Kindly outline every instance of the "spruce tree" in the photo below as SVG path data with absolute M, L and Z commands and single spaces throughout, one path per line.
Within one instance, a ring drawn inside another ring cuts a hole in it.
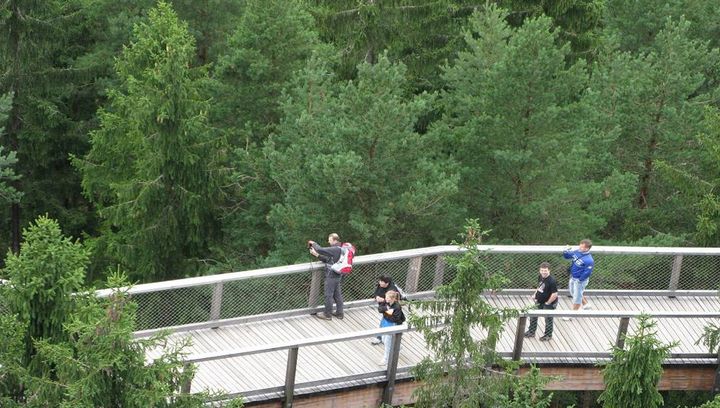
M 207 73 L 206 69 L 190 67 L 194 57 L 194 43 L 184 23 L 180 22 L 170 6 L 162 2 L 150 12 L 148 20 L 135 26 L 133 40 L 124 50 L 115 67 L 120 83 L 117 88 L 109 89 L 109 105 L 98 112 L 101 127 L 90 134 L 92 149 L 85 158 L 75 162 L 83 175 L 83 188 L 98 210 L 104 221 L 104 228 L 98 248 L 105 248 L 107 254 L 126 266 L 131 279 L 145 281 L 167 279 L 195 274 L 198 266 L 190 260 L 206 255 L 209 243 L 218 235 L 217 208 L 221 200 L 225 176 L 224 160 L 227 154 L 226 144 L 208 124 Z

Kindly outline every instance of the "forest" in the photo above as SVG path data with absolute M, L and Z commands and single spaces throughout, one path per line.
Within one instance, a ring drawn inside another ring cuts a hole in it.
M 108 301 L 69 295 L 89 288 L 112 287 L 309 261 L 305 243 L 335 232 L 365 254 L 451 243 L 469 218 L 490 232 L 483 243 L 563 245 L 590 237 L 595 244 L 653 246 L 720 246 L 720 23 L 718 0 L 42 0 L 0 0 L 0 163 L 0 278 L 25 285 L 22 293 L 0 292 L 0 307 L 38 324 L 27 332 L 5 313 L 0 313 L 0 360 L 18 369 L 8 378 L 0 365 L 0 403 L 23 402 L 26 385 L 41 400 L 64 394 L 66 407 L 97 404 L 82 389 L 97 379 L 95 371 L 54 373 L 56 367 L 92 367 L 99 358 L 114 358 L 82 340 L 101 332 L 130 354 L 163 340 L 159 337 L 135 349 L 131 344 L 134 312 L 121 291 Z M 179 350 L 153 371 L 167 381 L 150 381 L 142 369 L 142 352 L 120 363 L 136 381 L 121 407 L 152 399 L 159 406 L 201 406 L 204 396 L 166 401 L 167 392 L 184 379 Z M 59 287 L 47 297 L 37 295 L 48 282 Z M 64 342 L 33 343 L 30 338 L 54 338 Z M 46 320 L 36 320 L 39 309 L 52 312 Z M 61 386 L 62 377 L 75 382 Z
M 0 98 L 2 202 L 1 245 L 16 254 L 23 239 L 23 230 L 41 215 L 58 221 L 65 235 L 81 241 L 91 252 L 86 282 L 100 285 L 118 265 L 137 283 L 306 261 L 305 242 L 335 232 L 354 243 L 361 254 L 449 243 L 467 218 L 475 218 L 492 230 L 492 242 L 527 244 L 567 244 L 586 236 L 601 244 L 717 246 L 720 203 L 717 194 L 719 151 L 720 9 L 713 0 L 632 1 L 616 0 L 511 0 L 481 3 L 463 0 L 301 1 L 280 0 L 134 1 L 87 0 L 7 1 L 0 16 Z

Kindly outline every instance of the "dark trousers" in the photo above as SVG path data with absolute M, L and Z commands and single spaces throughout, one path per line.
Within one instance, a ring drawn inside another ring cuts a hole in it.
M 328 317 L 332 316 L 333 304 L 334 302 L 336 305 L 336 314 L 342 316 L 343 314 L 343 300 L 341 284 L 342 284 L 342 276 L 332 271 L 330 273 L 326 273 L 324 284 L 324 315 Z
M 545 330 L 544 335 L 552 337 L 553 332 L 553 317 L 545 317 Z M 531 317 L 528 330 L 529 333 L 534 334 L 537 328 L 537 317 Z M 537 309 L 549 309 L 554 310 L 557 306 L 557 302 L 551 305 L 543 303 L 536 303 Z

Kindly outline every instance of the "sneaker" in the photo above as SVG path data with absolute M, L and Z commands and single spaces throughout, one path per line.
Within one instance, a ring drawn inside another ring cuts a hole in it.
M 332 318 L 331 316 L 327 316 L 323 313 L 318 313 L 314 315 L 317 318 L 322 320 L 326 320 L 328 321 L 332 320 Z
M 342 314 L 333 313 L 333 317 L 334 315 L 337 319 L 342 320 L 344 317 L 344 315 Z
M 382 340 L 379 338 L 376 337 L 371 340 L 371 344 L 376 345 L 382 344 Z
M 545 335 L 540 338 L 540 341 L 550 341 L 552 338 L 552 336 Z
M 592 305 L 589 303 L 588 303 L 583 306 L 582 307 L 583 311 L 584 310 L 592 309 Z
M 379 361 L 378 360 L 378 365 L 381 366 L 387 366 L 387 362 L 384 358 Z
M 525 332 L 524 335 L 525 338 L 533 338 L 535 337 L 535 333 L 532 333 L 528 331 L 529 332 Z
M 572 318 L 567 316 L 565 316 L 560 318 L 564 321 L 568 321 L 572 320 Z

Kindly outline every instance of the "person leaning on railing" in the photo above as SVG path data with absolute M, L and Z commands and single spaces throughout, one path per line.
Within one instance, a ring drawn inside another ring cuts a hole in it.
M 343 319 L 343 314 L 342 275 L 337 273 L 332 269 L 332 265 L 340 259 L 342 253 L 340 237 L 335 232 L 328 236 L 329 247 L 321 247 L 314 241 L 308 241 L 309 252 L 325 264 L 324 297 L 324 311 L 313 315 L 323 320 L 332 320 L 332 316 Z M 336 306 L 336 312 L 332 313 L 334 302 Z

